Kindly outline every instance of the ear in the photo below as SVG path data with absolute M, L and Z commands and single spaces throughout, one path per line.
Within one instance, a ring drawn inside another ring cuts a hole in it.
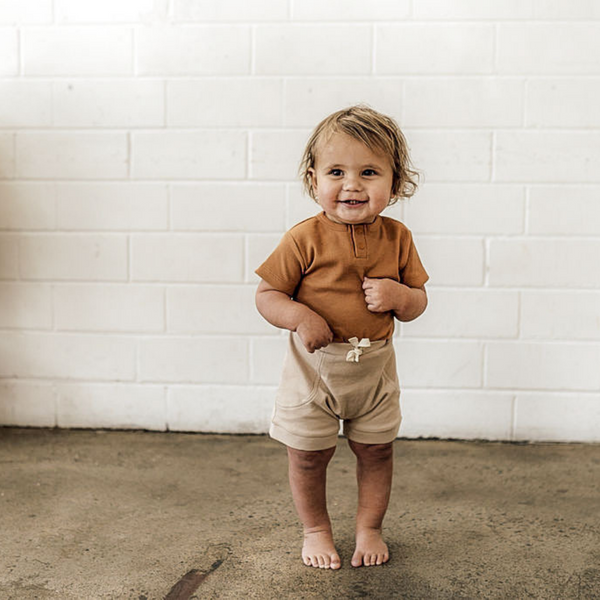
M 308 172 L 310 176 L 313 193 L 316 196 L 318 196 L 317 189 L 317 183 L 316 170 L 312 167 L 308 167 Z

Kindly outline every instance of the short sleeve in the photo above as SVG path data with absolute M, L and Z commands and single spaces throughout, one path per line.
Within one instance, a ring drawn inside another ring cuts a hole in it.
M 412 233 L 407 230 L 407 234 L 404 238 L 401 248 L 399 266 L 400 282 L 408 286 L 415 288 L 420 288 L 428 281 L 429 277 L 421 261 L 412 237 Z
M 299 247 L 291 233 L 287 232 L 283 237 L 279 244 L 267 259 L 256 269 L 255 273 L 274 288 L 287 294 L 291 297 L 296 289 L 302 278 L 305 268 L 305 262 Z

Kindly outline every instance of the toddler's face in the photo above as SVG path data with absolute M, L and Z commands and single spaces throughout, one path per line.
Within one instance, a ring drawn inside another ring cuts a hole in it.
M 387 206 L 391 197 L 393 174 L 391 163 L 386 154 L 374 152 L 361 142 L 343 133 L 336 133 L 326 142 L 319 145 L 316 158 L 315 168 L 309 169 L 312 177 L 313 188 L 320 204 L 328 217 L 335 222 L 348 224 L 371 223 Z

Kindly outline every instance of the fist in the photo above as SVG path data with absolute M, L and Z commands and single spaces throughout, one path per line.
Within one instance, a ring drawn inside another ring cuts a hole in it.
M 399 297 L 402 293 L 402 285 L 392 279 L 384 278 L 372 278 L 364 277 L 362 286 L 368 310 L 377 313 L 395 311 L 398 307 L 398 301 Z
M 311 354 L 316 350 L 326 346 L 333 341 L 333 334 L 327 323 L 322 317 L 311 311 L 301 322 L 297 327 L 296 331 L 307 351 Z

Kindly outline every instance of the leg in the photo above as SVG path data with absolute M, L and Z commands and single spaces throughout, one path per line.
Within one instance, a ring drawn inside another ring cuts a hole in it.
M 290 485 L 295 506 L 304 528 L 304 543 L 302 551 L 303 562 L 308 566 L 337 569 L 341 568 L 341 560 L 334 546 L 331 526 L 326 505 L 326 472 L 327 466 L 335 451 L 335 447 L 319 451 L 303 451 L 288 447 L 289 471 Z
M 383 542 L 381 532 L 382 524 L 389 502 L 393 469 L 393 450 L 392 443 L 384 444 L 362 444 L 349 440 L 349 444 L 357 459 L 358 503 L 358 508 L 356 526 L 356 548 L 351 561 L 352 566 L 364 566 L 379 565 L 389 560 L 388 546 Z

